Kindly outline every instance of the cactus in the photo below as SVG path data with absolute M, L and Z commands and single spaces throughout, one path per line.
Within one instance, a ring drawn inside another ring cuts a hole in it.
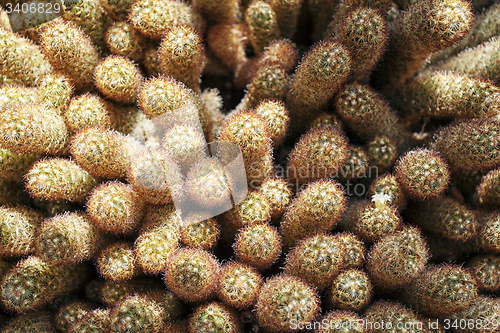
M 494 293 L 500 290 L 500 257 L 495 254 L 479 254 L 471 258 L 467 265 L 476 279 L 478 286 L 481 291 L 491 292 Z
M 307 323 L 313 321 L 319 312 L 319 298 L 317 292 L 307 284 L 298 278 L 285 275 L 278 275 L 265 282 L 259 293 L 255 307 L 256 315 L 259 325 L 264 329 L 271 332 L 291 332 L 298 329 L 293 329 L 294 323 Z
M 432 317 L 444 317 L 463 310 L 467 308 L 474 303 L 478 295 L 478 288 L 476 280 L 469 271 L 456 265 L 443 264 L 443 265 L 432 267 L 425 270 L 422 274 L 403 290 L 403 297 L 406 303 L 410 305 L 414 310 L 424 315 Z
M 123 242 L 119 241 L 111 244 L 103 248 L 96 258 L 96 264 L 98 273 L 105 279 L 117 282 L 132 278 L 140 272 L 135 262 L 135 258 L 132 244 L 128 242 Z
M 91 87 L 92 83 L 92 74 L 98 62 L 99 57 L 97 49 L 88 36 L 79 28 L 74 24 L 59 18 L 46 24 L 39 34 L 41 47 L 54 69 L 58 70 L 68 75 L 72 80 L 77 91 Z
M 139 61 L 143 59 L 146 47 L 146 46 L 139 33 L 127 22 L 115 22 L 108 27 L 105 36 L 105 42 L 112 53 L 126 57 L 133 61 Z
M 376 135 L 367 145 L 367 150 L 369 162 L 370 167 L 376 167 L 377 175 L 379 175 L 389 171 L 395 163 L 398 157 L 398 151 L 396 141 L 385 135 Z
M 372 284 L 371 280 L 365 272 L 357 269 L 352 268 L 343 271 L 336 277 L 332 280 L 327 299 L 331 308 L 342 310 L 359 312 L 369 304 L 373 295 Z
M 469 2 L 449 0 L 444 1 L 436 0 L 417 1 L 409 7 L 407 11 L 397 16 L 389 37 L 388 49 L 381 62 L 381 66 L 375 72 L 373 79 L 374 87 L 386 91 L 396 88 L 412 77 L 429 55 L 454 44 L 461 39 L 469 32 L 473 17 Z
M 385 236 L 391 234 L 399 227 L 402 222 L 401 217 L 396 209 L 391 205 L 385 202 L 385 198 L 380 200 L 377 196 L 373 201 L 364 200 L 351 202 L 346 211 L 342 221 L 340 223 L 340 227 L 344 230 L 352 232 L 364 241 L 368 243 L 373 243 Z
M 474 238 L 478 234 L 481 227 L 475 212 L 465 205 L 461 204 L 456 200 L 449 197 L 440 197 L 427 203 L 416 203 L 407 208 L 406 212 L 409 221 L 420 226 L 424 229 L 438 234 L 452 241 L 462 243 L 466 242 Z
M 40 258 L 35 256 L 31 256 L 20 261 L 4 275 L 0 284 L 0 300 L 5 308 L 10 311 L 21 313 L 37 309 L 49 303 L 57 297 L 73 290 L 77 290 L 82 284 L 88 276 L 88 267 L 83 263 L 74 265 L 60 266 L 51 266 Z
M 42 76 L 37 83 L 37 87 L 41 98 L 40 102 L 55 110 L 59 113 L 62 114 L 64 110 L 67 106 L 73 92 L 73 85 L 71 80 L 67 77 L 63 75 L 57 74 L 47 74 Z
M 450 316 L 450 321 L 454 327 L 457 319 L 458 323 L 465 322 L 469 323 L 471 322 L 477 325 L 469 325 L 461 331 L 469 333 L 477 333 L 482 332 L 487 329 L 487 325 L 482 322 L 495 324 L 492 326 L 497 326 L 496 324 L 500 318 L 500 303 L 497 298 L 485 296 L 478 296 L 477 300 L 467 308 Z M 477 319 L 481 317 L 481 321 Z
M 104 238 L 94 225 L 88 215 L 82 212 L 65 212 L 64 214 L 53 217 L 44 221 L 40 228 L 38 228 L 34 246 L 37 255 L 51 265 L 65 265 L 79 262 L 93 258 L 104 242 Z
M 158 59 L 160 72 L 165 75 L 173 78 L 181 82 L 194 91 L 200 93 L 200 77 L 203 71 L 204 59 L 204 49 L 201 37 L 192 26 L 183 26 L 179 25 L 171 28 L 164 33 L 158 50 Z
M 159 40 L 164 31 L 171 27 L 178 25 L 188 25 L 193 26 L 201 33 L 203 29 L 201 19 L 198 15 L 194 13 L 192 9 L 188 4 L 174 0 L 163 0 L 159 1 L 147 0 L 138 0 L 133 2 L 128 13 L 128 19 L 131 24 L 136 30 L 152 39 Z
M 85 332 L 92 333 L 99 333 L 103 330 L 109 330 L 110 324 L 110 317 L 109 319 L 110 309 L 96 309 L 88 313 L 83 317 L 72 325 L 69 331 L 71 333 L 81 333 Z
M 36 103 L 40 101 L 40 97 L 38 88 L 21 86 L 5 84 L 0 85 L 0 107 L 3 108 L 15 104 Z
M 367 332 L 372 333 L 379 332 L 381 329 L 381 323 L 385 323 L 384 328 L 397 331 L 402 330 L 413 333 L 421 332 L 425 324 L 422 318 L 412 310 L 397 302 L 389 300 L 378 300 L 367 308 L 364 315 L 365 322 L 363 324 Z M 403 329 L 396 329 L 400 323 L 407 323 L 408 328 L 404 327 Z
M 384 174 L 375 179 L 371 185 L 369 189 L 368 195 L 372 197 L 377 194 L 383 194 L 392 199 L 390 200 L 390 204 L 394 205 L 400 211 L 406 207 L 407 197 L 403 190 L 401 185 L 393 174 Z
M 298 136 L 305 128 L 306 120 L 317 114 L 317 110 L 321 109 L 328 101 L 341 87 L 347 79 L 351 71 L 351 56 L 346 48 L 340 44 L 332 41 L 324 41 L 317 44 L 306 54 L 297 68 L 290 84 L 290 89 L 286 98 L 286 104 L 290 109 L 291 121 L 291 127 L 294 136 Z
M 285 247 L 290 248 L 300 239 L 315 231 L 328 231 L 334 228 L 340 220 L 347 206 L 347 200 L 343 190 L 337 182 L 330 180 L 320 180 L 310 184 L 293 199 L 286 211 L 280 226 L 280 233 L 283 237 Z
M 238 260 L 259 270 L 265 270 L 271 267 L 281 254 L 282 248 L 281 237 L 275 227 L 274 227 L 267 223 L 255 223 L 240 229 L 236 236 L 233 246 L 237 260 Z
M 489 212 L 481 212 L 478 217 L 480 228 L 479 232 L 476 238 L 476 241 L 480 249 L 492 252 L 499 253 L 500 251 L 500 240 L 497 236 L 500 225 L 500 216 L 498 211 L 493 211 Z
M 126 104 L 130 104 L 135 103 L 137 94 L 143 80 L 143 77 L 138 67 L 130 60 L 123 56 L 111 55 L 104 59 L 95 67 L 94 74 L 94 84 L 104 96 L 114 101 Z
M 169 256 L 177 250 L 179 244 L 181 233 L 181 218 L 172 205 L 156 207 L 152 210 L 148 210 L 144 218 L 144 223 L 134 245 L 135 260 L 137 265 L 141 268 L 144 273 L 159 274 L 165 270 Z
M 366 247 L 363 241 L 357 236 L 352 233 L 344 232 L 337 235 L 338 240 L 342 245 L 344 252 L 343 265 L 344 269 L 357 268 L 361 266 L 365 261 L 366 251 Z
M 238 309 L 248 308 L 254 304 L 263 281 L 262 277 L 255 268 L 236 261 L 226 263 L 222 266 L 220 280 L 220 288 L 218 292 L 218 295 L 222 302 L 231 307 Z
M 196 162 L 206 156 L 205 146 L 206 142 L 202 132 L 201 132 L 194 126 L 187 124 L 175 124 L 165 134 L 162 140 L 162 147 L 178 162 L 182 169 L 186 170 Z
M 74 324 L 76 322 L 81 319 L 92 310 L 92 304 L 87 302 L 78 301 L 74 301 L 64 305 L 60 307 L 54 315 L 54 326 L 60 331 L 69 331 Z
M 288 188 L 285 180 L 281 178 L 269 178 L 264 180 L 259 189 L 259 192 L 263 194 L 268 200 L 271 206 L 271 217 L 277 219 L 282 216 L 291 200 L 292 194 L 291 190 Z
M 424 200 L 434 199 L 441 195 L 448 187 L 450 179 L 450 171 L 446 162 L 438 152 L 428 149 L 415 149 L 404 154 L 398 161 L 395 167 L 395 175 L 397 180 L 406 194 L 413 198 Z
M 376 287 L 382 289 L 398 289 L 410 283 L 422 273 L 429 258 L 427 245 L 421 234 L 420 230 L 411 226 L 407 226 L 396 232 L 382 238 L 374 244 L 369 253 L 366 268 L 371 280 Z
M 18 182 L 23 180 L 23 176 L 32 164 L 34 162 L 41 158 L 42 155 L 38 154 L 28 153 L 30 154 L 20 154 L 15 152 L 8 149 L 4 149 L 0 148 L 0 178 L 12 180 Z
M 30 153 L 54 155 L 64 155 L 67 151 L 69 140 L 69 133 L 62 117 L 54 111 L 46 108 L 43 104 L 16 104 L 9 107 L 0 113 L 0 131 L 4 133 L 0 139 L 0 143 L 4 149 L 9 149 L 19 153 Z
M 475 191 L 476 201 L 481 208 L 486 209 L 495 209 L 500 203 L 500 187 L 499 176 L 500 170 L 496 169 L 491 171 L 483 177 L 480 182 Z
M 209 22 L 218 23 L 225 23 L 232 24 L 236 17 L 238 10 L 239 5 L 238 1 L 232 0 L 227 0 L 216 2 L 209 0 L 197 0 L 192 2 L 193 8 L 198 11 L 204 14 Z
M 416 118 L 426 116 L 436 118 L 498 118 L 500 111 L 500 88 L 496 86 L 493 82 L 483 79 L 460 73 L 436 71 L 435 72 L 422 74 L 413 79 L 395 93 L 390 102 L 398 109 L 405 120 L 410 121 Z
M 177 296 L 184 301 L 191 302 L 197 302 L 207 300 L 214 296 L 217 290 L 220 278 L 220 265 L 216 258 L 205 250 L 199 249 L 184 248 L 177 251 L 168 259 L 168 263 L 164 275 L 164 280 L 168 288 Z
M 72 133 L 78 132 L 77 131 L 86 127 L 97 126 L 101 126 L 104 128 L 110 128 L 112 123 L 113 117 L 112 111 L 109 104 L 102 98 L 94 94 L 87 93 L 75 97 L 70 101 L 68 106 L 63 112 L 63 113 L 67 127 Z
M 0 206 L 0 254 L 4 256 L 7 255 L 11 256 L 32 254 L 35 249 L 35 238 L 36 232 L 45 217 L 43 213 L 33 210 L 33 209 L 21 206 Z
M 452 171 L 456 172 L 471 171 L 475 170 L 482 171 L 495 168 L 500 165 L 499 144 L 500 127 L 500 122 L 490 119 L 473 119 L 455 122 L 439 131 L 434 135 L 434 140 L 431 144 L 431 148 L 442 154 L 449 164 Z
M 129 234 L 137 229 L 141 221 L 144 211 L 144 204 L 142 200 L 129 184 L 125 184 L 118 181 L 110 181 L 102 184 L 92 191 L 86 203 L 88 213 L 92 219 L 93 223 L 101 230 L 115 234 Z
M 39 78 L 43 75 L 53 72 L 53 67 L 45 55 L 41 52 L 40 47 L 29 40 L 18 35 L 10 30 L 0 27 L 0 40 L 1 50 L 0 57 L 2 60 L 0 63 L 0 75 L 5 76 L 15 81 L 18 81 L 25 85 L 34 86 Z
M 333 114 L 323 113 L 319 115 L 310 123 L 309 128 L 309 130 L 317 128 L 332 127 L 336 128 L 340 130 L 344 130 L 344 126 L 342 122 L 338 116 Z
M 354 179 L 366 177 L 369 166 L 369 160 L 367 151 L 364 146 L 354 145 L 350 145 L 349 150 L 349 156 L 344 165 L 340 168 L 339 177 L 341 181 L 345 182 Z
M 289 275 L 298 277 L 317 288 L 318 291 L 324 290 L 339 273 L 343 267 L 344 253 L 343 243 L 336 237 L 321 232 L 310 235 L 297 242 L 296 246 L 287 254 L 286 261 L 284 268 L 284 273 Z
M 267 45 L 272 41 L 278 38 L 280 34 L 277 17 L 271 5 L 259 0 L 251 3 L 245 10 L 245 21 L 249 30 L 249 36 L 253 49 L 256 54 L 260 54 Z
M 35 163 L 28 171 L 25 176 L 25 185 L 28 192 L 34 197 L 38 199 L 55 200 L 63 200 L 79 202 L 85 201 L 89 193 L 93 190 L 97 183 L 97 180 L 73 161 L 68 159 L 56 158 L 51 158 L 47 159 L 42 159 Z
M 300 186 L 319 179 L 326 178 L 333 178 L 337 176 L 341 167 L 345 165 L 349 157 L 349 146 L 347 138 L 343 132 L 332 127 L 322 128 L 312 129 L 302 136 L 290 153 L 288 159 L 288 176 L 293 185 L 297 185 L 297 191 Z
M 126 298 L 114 307 L 109 313 L 110 329 L 113 333 L 131 332 L 144 333 L 160 333 L 163 327 L 163 316 L 164 314 L 161 307 L 156 302 L 151 300 L 146 297 L 138 295 L 134 295 Z
M 193 248 L 201 248 L 205 250 L 210 250 L 214 248 L 219 240 L 220 228 L 219 224 L 215 218 L 208 218 L 206 214 L 200 213 L 191 213 L 185 217 L 184 224 L 180 231 L 180 241 L 185 246 Z M 197 222 L 191 222 L 193 221 L 199 221 Z
M 55 333 L 56 329 L 52 321 L 52 316 L 50 312 L 42 311 L 36 311 L 30 313 L 22 314 L 9 321 L 6 325 L 2 327 L 2 332 L 7 333 L 29 332 L 50 333 Z
M 236 315 L 236 313 L 225 306 L 217 302 L 213 302 L 197 307 L 188 320 L 189 330 L 191 332 L 209 331 L 220 332 L 235 333 L 240 332 L 240 324 Z

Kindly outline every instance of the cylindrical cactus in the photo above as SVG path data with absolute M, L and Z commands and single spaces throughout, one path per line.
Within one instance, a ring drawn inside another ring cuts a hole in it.
M 475 198 L 480 208 L 487 209 L 496 209 L 500 204 L 500 169 L 496 169 L 489 172 L 482 178 L 475 191 Z
M 69 130 L 74 133 L 83 128 L 93 126 L 101 126 L 104 128 L 110 128 L 114 120 L 113 117 L 113 113 L 109 104 L 101 97 L 95 94 L 86 93 L 75 97 L 70 101 L 68 106 L 63 112 L 66 124 Z
M 490 292 L 494 293 L 500 291 L 500 256 L 497 254 L 478 254 L 470 259 L 467 265 L 470 269 L 472 273 L 475 277 L 478 284 L 479 289 L 482 291 Z

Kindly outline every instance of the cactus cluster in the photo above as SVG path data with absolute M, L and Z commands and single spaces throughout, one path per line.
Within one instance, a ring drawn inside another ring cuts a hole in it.
M 105 0 L 57 1 L 62 11 L 53 18 L 12 11 L 8 1 L 0 4 L 0 331 L 10 333 L 33 332 L 103 333 L 218 332 L 228 333 L 313 332 L 479 332 L 500 330 L 500 6 L 491 0 Z M 55 3 L 47 0 L 28 0 L 39 10 Z

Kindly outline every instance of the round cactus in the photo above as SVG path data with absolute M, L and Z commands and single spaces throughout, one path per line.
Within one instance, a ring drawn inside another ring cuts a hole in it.
M 12 180 L 18 182 L 22 180 L 24 175 L 31 165 L 36 161 L 43 156 L 39 154 L 28 153 L 30 154 L 21 154 L 17 152 L 8 149 L 4 149 L 0 148 L 0 178 Z
M 213 296 L 217 290 L 220 277 L 220 265 L 216 258 L 205 250 L 199 249 L 184 248 L 177 251 L 169 258 L 165 272 L 164 279 L 167 286 L 173 293 L 184 301 L 193 302 L 208 300 Z
M 259 189 L 259 192 L 263 194 L 268 200 L 271 206 L 271 214 L 272 218 L 280 218 L 284 212 L 291 200 L 292 192 L 287 186 L 287 184 L 285 180 L 281 178 L 269 178 L 264 180 Z
M 446 162 L 440 154 L 432 150 L 426 149 L 416 149 L 408 152 L 400 158 L 395 167 L 395 174 L 396 178 L 407 195 L 417 199 L 424 200 L 434 199 L 442 194 L 448 187 L 450 179 L 450 171 Z
M 344 133 L 334 127 L 324 128 L 312 129 L 300 138 L 289 155 L 287 172 L 291 182 L 298 187 L 313 181 L 324 178 L 336 178 L 339 174 L 341 167 L 345 165 L 349 157 L 349 146 L 347 138 Z
M 481 208 L 486 209 L 496 209 L 500 203 L 500 169 L 496 169 L 488 172 L 481 180 L 475 191 L 476 201 Z
M 103 235 L 97 229 L 88 215 L 82 212 L 65 212 L 64 214 L 53 217 L 44 221 L 41 227 L 38 229 L 35 244 L 36 253 L 43 259 L 50 264 L 55 265 L 65 265 L 91 259 L 100 248 L 103 243 L 104 239 Z
M 328 301 L 332 309 L 335 309 L 359 312 L 369 304 L 373 295 L 372 284 L 371 280 L 365 272 L 357 269 L 351 268 L 340 273 L 331 283 L 331 287 L 328 294 Z
M 57 329 L 61 331 L 69 331 L 74 324 L 76 322 L 82 318 L 92 310 L 92 304 L 87 302 L 78 301 L 74 301 L 64 305 L 60 307 L 54 315 L 54 324 Z
M 69 130 L 73 133 L 88 126 L 101 126 L 104 128 L 110 128 L 112 123 L 113 116 L 108 103 L 102 98 L 94 94 L 88 93 L 74 97 L 70 102 L 68 106 L 63 112 L 66 124 Z
M 195 126 L 187 124 L 178 124 L 171 127 L 165 134 L 162 140 L 162 146 L 179 164 L 185 171 L 194 163 L 206 156 L 206 142 L 203 133 Z
M 73 86 L 72 82 L 69 78 L 64 75 L 58 74 L 48 74 L 41 77 L 37 84 L 39 93 L 41 97 L 41 103 L 55 110 L 59 113 L 62 114 L 64 110 L 67 106 L 73 92 Z
M 366 247 L 363 241 L 357 236 L 353 234 L 348 232 L 346 232 L 337 234 L 338 241 L 341 243 L 344 250 L 344 258 L 343 265 L 344 269 L 355 268 L 361 267 L 365 261 L 366 251 Z
M 95 68 L 93 75 L 95 85 L 104 96 L 114 101 L 126 104 L 130 104 L 135 103 L 138 92 L 143 80 L 143 77 L 138 66 L 126 57 L 115 55 L 111 55 L 101 61 Z
M 468 266 L 475 277 L 477 281 L 479 289 L 483 291 L 490 292 L 494 293 L 500 291 L 500 257 L 496 254 L 480 254 L 470 258 L 472 259 L 468 262 Z
M 207 215 L 202 213 L 190 213 L 183 221 L 184 224 L 180 232 L 180 240 L 183 245 L 193 248 L 201 248 L 205 250 L 210 250 L 214 248 L 219 240 L 220 228 L 219 224 L 215 218 L 207 218 Z M 193 220 L 199 222 L 192 222 Z
M 284 268 L 284 273 L 289 275 L 298 277 L 317 288 L 318 291 L 325 289 L 338 274 L 343 267 L 345 249 L 343 247 L 343 243 L 336 237 L 321 232 L 309 236 L 299 241 L 295 247 L 287 254 L 286 261 Z
M 14 207 L 8 206 L 0 206 L 0 254 L 4 256 L 6 255 L 10 256 L 31 254 L 34 250 L 36 232 L 40 226 L 45 216 L 43 213 L 33 210 L 33 209 L 21 206 Z
M 116 22 L 109 26 L 106 31 L 105 40 L 108 47 L 112 53 L 126 57 L 134 61 L 139 61 L 144 57 L 145 49 L 145 44 L 140 34 L 128 23 L 123 21 L 121 22 Z
M 95 224 L 100 230 L 117 234 L 129 234 L 137 229 L 141 221 L 144 211 L 144 204 L 138 193 L 136 193 L 130 185 L 122 183 L 118 181 L 112 181 L 102 184 L 93 191 L 88 199 L 86 204 L 88 213 Z
M 266 223 L 258 223 L 249 225 L 239 230 L 233 246 L 236 257 L 239 261 L 254 267 L 260 270 L 264 270 L 270 267 L 276 260 L 280 256 L 282 247 L 281 238 L 276 228 Z
M 289 248 L 293 246 L 295 242 L 312 232 L 316 231 L 328 231 L 334 228 L 340 220 L 347 206 L 347 200 L 343 191 L 339 183 L 331 180 L 320 180 L 310 184 L 293 199 L 286 211 L 280 226 L 280 232 L 283 237 L 284 245 Z
M 379 175 L 389 171 L 392 167 L 396 161 L 399 156 L 396 143 L 396 141 L 385 135 L 377 135 L 367 144 L 367 148 L 368 156 L 370 167 L 376 167 L 377 175 Z
M 123 300 L 112 309 L 109 314 L 110 327 L 110 331 L 114 333 L 127 333 L 131 332 L 144 333 L 160 333 L 163 327 L 163 316 L 164 314 L 161 307 L 156 302 L 151 300 L 146 297 L 138 295 L 134 295 L 128 297 Z
M 410 283 L 422 273 L 429 258 L 427 245 L 418 229 L 410 226 L 384 237 L 374 244 L 369 253 L 366 268 L 371 280 L 377 288 L 384 289 L 396 289 L 404 286 Z
M 82 332 L 95 333 L 99 333 L 105 330 L 110 330 L 110 319 L 109 317 L 111 309 L 97 309 L 87 313 L 87 314 L 75 322 L 71 327 L 69 331 L 71 333 L 78 333 Z
M 317 292 L 311 287 L 298 278 L 285 275 L 279 275 L 271 278 L 263 285 L 259 293 L 255 307 L 255 311 L 258 322 L 261 328 L 271 332 L 291 332 L 299 330 L 293 328 L 294 324 L 312 322 L 316 317 L 319 312 L 319 298 Z
M 377 194 L 382 194 L 387 196 L 391 198 L 390 203 L 400 210 L 406 207 L 406 203 L 407 199 L 405 194 L 400 184 L 397 180 L 395 176 L 391 174 L 384 174 L 375 179 L 369 189 L 368 195 L 372 197 Z
M 98 273 L 105 279 L 117 282 L 132 278 L 138 274 L 139 270 L 135 262 L 135 258 L 132 244 L 128 242 L 115 242 L 105 247 L 97 256 L 96 264 Z
M 220 280 L 220 288 L 218 292 L 219 298 L 228 306 L 238 309 L 248 308 L 254 304 L 261 286 L 263 282 L 262 277 L 255 268 L 238 262 L 233 261 L 227 263 L 222 266 Z
M 216 332 L 235 333 L 240 332 L 241 328 L 237 315 L 234 311 L 217 302 L 213 302 L 197 307 L 189 318 L 188 322 L 189 328 L 189 332 Z

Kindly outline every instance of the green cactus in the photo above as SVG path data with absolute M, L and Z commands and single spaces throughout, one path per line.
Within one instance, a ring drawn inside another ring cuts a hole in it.
M 373 295 L 373 288 L 371 280 L 364 271 L 352 268 L 343 271 L 331 282 L 331 286 L 328 292 L 327 300 L 331 308 L 341 310 L 358 312 L 365 308 L 370 302 Z
M 126 280 L 138 275 L 139 270 L 135 262 L 135 257 L 132 243 L 122 241 L 118 241 L 107 246 L 102 249 L 96 258 L 96 264 L 98 273 L 104 278 L 116 282 Z
M 251 307 L 255 302 L 263 282 L 261 274 L 254 268 L 248 265 L 236 261 L 232 261 L 222 265 L 220 280 L 220 288 L 218 291 L 218 295 L 222 302 L 228 306 L 237 309 L 242 309 Z
M 22 206 L 0 206 L 0 254 L 4 256 L 28 255 L 33 253 L 35 249 L 35 239 L 36 233 L 45 217 L 45 214 L 30 208 Z
M 111 332 L 116 333 L 120 333 L 125 332 L 130 333 L 134 332 L 141 333 L 157 333 L 161 332 L 164 323 L 162 318 L 164 314 L 161 307 L 158 303 L 143 296 L 137 295 L 133 295 L 124 299 L 113 308 L 111 310 L 109 314 L 110 328 Z
M 213 302 L 197 307 L 191 315 L 188 321 L 189 328 L 189 332 L 199 332 L 204 331 L 232 333 L 240 332 L 241 326 L 235 312 L 229 308 L 217 302 Z

